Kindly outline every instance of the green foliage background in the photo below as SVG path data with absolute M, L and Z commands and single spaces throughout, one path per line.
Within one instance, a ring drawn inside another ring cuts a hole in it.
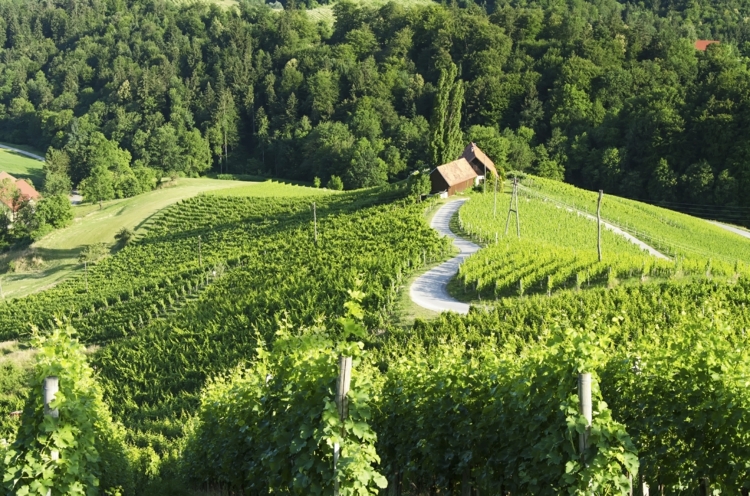
M 685 2 L 511 2 L 458 3 L 456 7 L 390 4 L 377 8 L 343 2 L 334 5 L 335 24 L 315 23 L 301 7 L 275 11 L 258 2 L 244 1 L 227 10 L 207 3 L 154 3 L 148 0 L 64 3 L 29 1 L 0 4 L 0 138 L 63 151 L 47 162 L 50 185 L 60 185 L 68 175 L 74 185 L 96 172 L 86 184 L 92 197 L 128 196 L 154 187 L 147 173 L 196 175 L 212 168 L 218 172 L 265 174 L 325 183 L 334 175 L 343 179 L 347 188 L 377 185 L 452 157 L 458 143 L 474 140 L 501 164 L 583 186 L 742 223 L 747 222 L 747 137 L 745 117 L 748 100 L 748 6 L 744 0 Z M 436 122 L 447 123 L 440 73 L 456 66 L 456 96 L 465 95 L 451 106 L 450 147 L 436 155 Z M 703 53 L 692 47 L 697 38 L 721 40 Z

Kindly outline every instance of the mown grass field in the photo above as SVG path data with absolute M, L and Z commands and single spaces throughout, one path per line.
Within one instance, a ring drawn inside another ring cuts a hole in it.
M 42 173 L 43 162 L 23 155 L 16 152 L 0 148 L 0 171 L 4 171 L 18 178 L 26 179 L 31 182 L 36 189 L 40 189 L 43 181 L 43 171 Z M 29 147 L 0 143 L 6 145 L 42 155 L 40 152 Z
M 81 250 L 87 245 L 105 243 L 115 249 L 115 234 L 124 228 L 130 229 L 139 235 L 148 219 L 156 213 L 174 203 L 204 193 L 220 194 L 224 196 L 293 197 L 324 193 L 329 191 L 268 181 L 263 183 L 252 183 L 202 178 L 195 179 L 183 178 L 168 186 L 131 198 L 104 202 L 102 210 L 97 204 L 85 204 L 74 207 L 75 218 L 71 226 L 51 233 L 22 252 L 12 252 L 5 255 L 5 261 L 22 259 L 36 262 L 40 267 L 4 274 L 1 279 L 4 298 L 17 298 L 53 286 L 83 268 L 77 261 Z
M 237 182 L 232 182 L 234 186 L 226 189 L 220 189 L 214 190 L 211 194 L 222 196 L 253 197 L 272 197 L 276 196 L 289 197 L 298 197 L 325 194 L 334 194 L 338 192 L 322 188 L 319 189 L 269 180 L 264 182 L 258 182 L 244 183 L 240 186 L 236 186 Z

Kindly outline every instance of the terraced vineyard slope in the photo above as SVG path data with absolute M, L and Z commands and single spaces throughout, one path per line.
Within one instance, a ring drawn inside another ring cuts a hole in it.
M 485 245 L 478 255 L 469 259 L 461 268 L 452 290 L 457 296 L 470 300 L 517 296 L 533 293 L 550 294 L 556 290 L 589 288 L 593 285 L 612 287 L 620 283 L 636 280 L 643 282 L 650 279 L 679 279 L 691 277 L 707 277 L 732 278 L 750 274 L 750 245 L 741 237 L 721 229 L 705 221 L 656 207 L 605 195 L 602 210 L 602 221 L 617 227 L 619 231 L 669 254 L 670 258 L 653 256 L 623 236 L 602 227 L 602 261 L 598 260 L 597 243 L 596 208 L 597 194 L 559 183 L 524 175 L 519 186 L 519 202 L 521 237 L 517 238 L 514 215 L 510 219 L 510 229 L 505 233 L 510 191 L 502 192 L 496 209 L 493 193 L 475 194 L 459 213 L 458 224 L 465 233 Z

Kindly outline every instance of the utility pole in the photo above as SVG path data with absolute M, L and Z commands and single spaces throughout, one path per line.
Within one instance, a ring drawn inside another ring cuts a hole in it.
M 513 187 L 508 214 L 506 221 L 505 234 L 507 236 L 509 224 L 511 213 L 515 213 L 516 221 L 517 232 L 517 236 L 520 240 L 520 221 L 518 209 L 518 181 L 517 177 L 514 177 L 513 182 Z M 515 200 L 515 209 L 513 206 Z
M 318 243 L 317 218 L 316 213 L 316 204 L 314 201 L 312 205 L 313 210 L 314 224 L 314 240 L 316 247 Z
M 603 190 L 599 190 L 599 194 L 597 206 L 597 229 L 598 241 L 597 245 L 598 251 L 598 261 L 601 262 L 602 260 L 601 234 L 601 205 L 603 197 Z

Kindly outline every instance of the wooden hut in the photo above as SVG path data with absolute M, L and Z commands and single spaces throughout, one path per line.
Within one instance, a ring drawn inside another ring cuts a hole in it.
M 491 159 L 489 159 L 475 143 L 470 143 L 463 151 L 462 156 L 472 167 L 478 176 L 484 178 L 485 174 L 487 170 L 491 171 L 497 176 L 497 170 Z
M 445 192 L 450 196 L 473 186 L 478 176 L 478 175 L 466 159 L 463 157 L 455 161 L 439 166 L 430 173 L 431 191 L 433 194 Z

